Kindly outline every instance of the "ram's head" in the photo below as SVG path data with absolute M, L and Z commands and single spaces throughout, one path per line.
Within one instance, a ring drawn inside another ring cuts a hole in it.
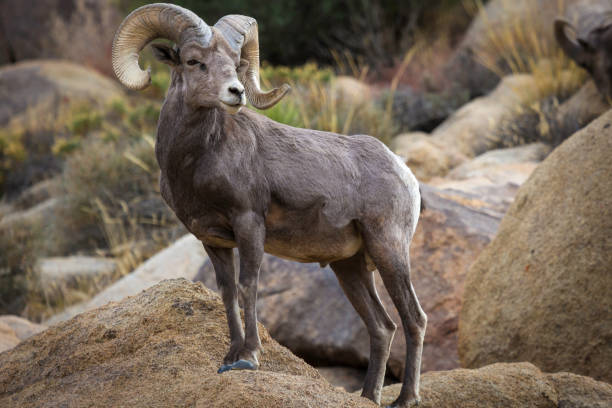
M 593 78 L 600 92 L 606 97 L 612 99 L 612 11 L 587 14 L 580 17 L 576 28 L 565 19 L 557 18 L 554 25 L 556 39 L 566 54 L 589 72 Z
M 289 90 L 288 84 L 264 93 L 260 88 L 258 33 L 256 19 L 238 15 L 229 15 L 221 18 L 212 28 L 191 11 L 172 4 L 158 3 L 140 7 L 127 16 L 117 31 L 113 44 L 112 53 L 113 69 L 119 80 L 128 88 L 138 90 L 146 88 L 151 82 L 150 70 L 143 71 L 138 64 L 139 52 L 149 43 L 158 38 L 168 39 L 175 43 L 174 47 L 159 43 L 152 45 L 156 58 L 172 67 L 172 81 L 170 92 L 177 92 L 187 104 L 196 107 L 218 107 L 235 114 L 248 101 L 257 108 L 266 109 L 277 103 Z

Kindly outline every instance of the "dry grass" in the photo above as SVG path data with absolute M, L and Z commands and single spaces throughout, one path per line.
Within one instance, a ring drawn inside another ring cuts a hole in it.
M 528 99 L 534 100 L 533 92 L 538 99 L 550 97 L 555 97 L 563 99 L 574 93 L 585 81 L 586 73 L 567 57 L 551 37 L 552 22 L 547 26 L 542 26 L 537 17 L 538 13 L 537 2 L 528 2 L 530 10 L 523 10 L 519 13 L 513 12 L 512 0 L 500 0 L 507 13 L 502 24 L 490 22 L 482 2 L 478 0 L 477 5 L 486 28 L 485 46 L 477 51 L 476 57 L 483 65 L 501 77 L 509 73 L 527 73 L 536 77 L 537 87 L 533 89 L 524 89 L 525 93 L 530 94 Z M 566 0 L 558 0 L 557 6 L 559 14 L 563 14 L 566 7 Z
M 382 98 L 377 98 L 374 89 L 370 89 L 369 96 L 350 98 L 337 85 L 338 78 L 336 71 L 364 85 L 368 74 L 368 67 L 348 53 L 334 54 L 336 61 L 336 69 L 322 68 L 312 63 L 297 68 L 277 67 L 263 67 L 262 72 L 262 83 L 267 89 L 288 82 L 292 88 L 292 92 L 274 107 L 261 113 L 279 122 L 299 127 L 345 134 L 366 134 L 374 136 L 388 144 L 398 129 L 392 115 L 393 99 L 401 78 L 419 47 L 413 47 L 404 56 L 389 86 Z
M 516 114 L 501 123 L 496 134 L 499 147 L 505 147 L 534 142 L 543 142 L 556 146 L 572 133 L 562 124 L 556 123 L 557 119 L 556 113 L 561 103 L 572 95 L 585 83 L 588 74 L 565 54 L 552 37 L 552 23 L 543 26 L 538 16 L 537 1 L 526 3 L 530 9 L 517 11 L 512 6 L 512 0 L 500 0 L 502 6 L 506 11 L 502 24 L 490 21 L 481 1 L 477 0 L 477 8 L 484 21 L 486 37 L 482 43 L 486 45 L 477 51 L 476 57 L 483 65 L 501 77 L 507 74 L 531 74 L 535 79 L 536 87 L 517 90 L 520 97 L 529 102 L 518 106 Z M 556 14 L 563 15 L 569 0 L 558 0 L 556 6 Z

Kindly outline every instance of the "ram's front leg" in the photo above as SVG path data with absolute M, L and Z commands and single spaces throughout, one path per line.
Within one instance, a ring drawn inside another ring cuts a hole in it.
M 237 279 L 234 266 L 233 255 L 233 250 L 230 248 L 217 248 L 203 245 L 212 262 L 215 270 L 217 286 L 220 291 L 225 308 L 229 328 L 230 342 L 230 348 L 223 361 L 223 365 L 218 372 L 226 371 L 234 363 L 239 359 L 238 354 L 244 343 L 244 333 L 240 316 L 238 301 Z
M 258 278 L 264 251 L 265 231 L 264 219 L 254 213 L 247 213 L 235 218 L 233 225 L 233 229 L 240 256 L 240 266 L 238 290 L 243 304 L 245 325 L 245 338 L 244 343 L 238 352 L 238 360 L 228 366 L 224 366 L 226 370 L 233 369 L 255 369 L 259 368 L 258 356 L 261 346 L 257 325 L 257 314 L 256 309 Z

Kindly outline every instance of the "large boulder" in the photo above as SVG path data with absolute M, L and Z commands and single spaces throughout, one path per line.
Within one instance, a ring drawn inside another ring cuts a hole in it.
M 102 106 L 114 99 L 124 95 L 123 91 L 116 82 L 92 70 L 72 62 L 55 60 L 29 61 L 2 67 L 0 73 L 0 126 L 6 131 L 34 130 L 43 126 L 48 127 L 65 118 L 70 114 L 71 108 L 85 105 L 89 105 L 93 108 Z
M 3 165 L 0 169 L 0 194 L 15 196 L 24 189 L 61 171 L 63 159 L 52 151 L 57 140 L 74 136 L 85 123 L 100 121 L 99 111 L 113 100 L 123 97 L 124 93 L 116 82 L 86 67 L 71 62 L 54 60 L 36 60 L 0 67 L 0 154 L 3 158 Z M 15 4 L 20 2 L 5 2 Z
M 457 351 L 457 324 L 463 289 L 464 278 L 470 265 L 479 253 L 494 236 L 499 222 L 506 208 L 498 203 L 497 192 L 491 196 L 464 193 L 458 190 L 442 190 L 421 184 L 424 201 L 427 207 L 421 217 L 411 248 L 412 279 L 421 304 L 429 317 L 423 353 L 422 371 L 449 369 L 460 366 Z M 321 269 L 318 264 L 300 264 L 265 255 L 260 274 L 258 302 L 258 316 L 275 339 L 309 362 L 316 365 L 331 365 L 366 366 L 369 358 L 369 336 L 363 323 L 344 295 L 332 270 L 328 267 Z M 396 333 L 389 362 L 390 372 L 399 377 L 404 363 L 405 347 L 403 332 L 400 328 Z M 376 274 L 377 290 L 388 312 L 399 325 L 400 320 L 395 308 L 380 279 Z M 210 288 L 217 289 L 212 264 L 208 260 L 196 278 Z
M 612 283 L 612 176 L 612 109 L 564 142 L 541 164 L 521 188 L 500 226 L 497 236 L 477 259 L 468 274 L 459 325 L 459 349 L 462 365 L 466 367 L 479 367 L 493 362 L 512 361 L 530 361 L 547 371 L 569 371 L 612 382 L 612 326 L 610 322 Z
M 394 137 L 391 141 L 391 149 L 404 160 L 418 179 L 424 181 L 429 181 L 432 177 L 445 174 L 454 168 L 469 160 L 467 156 L 458 151 L 451 146 L 448 146 L 427 134 L 423 132 L 409 132 Z
M 182 278 L 193 280 L 197 274 L 201 266 L 208 258 L 201 243 L 193 235 L 188 234 L 178 240 L 173 244 L 155 255 L 132 272 L 112 284 L 97 294 L 91 299 L 67 308 L 62 312 L 48 319 L 44 324 L 51 325 L 68 319 L 78 314 L 106 304 L 112 301 L 119 301 L 128 296 L 134 295 L 147 288 L 165 279 L 174 278 Z
M 202 286 L 182 279 L 175 279 L 162 282 L 137 295 L 77 316 L 23 342 L 11 351 L 0 354 L 0 406 L 38 407 L 43 406 L 128 406 L 139 407 L 162 406 L 229 407 L 310 407 L 314 406 L 377 407 L 372 402 L 334 388 L 313 369 L 273 340 L 263 326 L 259 327 L 263 348 L 260 371 L 234 371 L 218 375 L 217 370 L 230 344 L 224 308 L 219 297 Z
M 461 180 L 473 179 L 483 177 L 488 179 L 493 183 L 501 183 L 508 180 L 508 178 L 516 175 L 520 178 L 516 180 L 518 185 L 522 184 L 532 172 L 539 163 L 549 154 L 552 149 L 550 146 L 543 143 L 533 143 L 525 145 L 509 148 L 490 150 L 478 156 L 473 159 L 458 166 L 448 173 L 446 179 Z
M 430 132 L 452 114 L 456 110 L 461 106 L 469 101 L 469 96 L 467 92 L 460 92 L 444 91 L 437 93 L 426 92 L 414 89 L 408 86 L 399 89 L 393 93 L 392 102 L 392 112 L 394 121 L 398 126 L 401 132 L 417 131 Z
M 421 403 L 418 408 L 499 408 L 606 408 L 612 405 L 612 385 L 585 377 L 568 373 L 546 374 L 530 363 L 518 363 L 510 364 L 498 363 L 475 370 L 459 369 L 448 371 L 426 373 L 421 378 Z M 400 384 L 390 386 L 383 388 L 382 403 L 391 403 L 400 392 Z
M 111 59 L 111 46 L 115 31 L 121 21 L 121 14 L 115 5 L 119 2 L 79 0 L 18 0 L 20 1 L 0 1 L 0 65 L 29 59 L 58 58 L 71 60 L 94 68 L 107 74 L 112 74 Z

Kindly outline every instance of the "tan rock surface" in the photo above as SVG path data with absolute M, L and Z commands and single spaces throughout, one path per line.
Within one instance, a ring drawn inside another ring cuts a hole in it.
M 569 371 L 612 382 L 612 325 L 609 320 L 612 307 L 612 159 L 612 110 L 582 129 L 553 151 L 519 190 L 513 204 L 501 223 L 497 236 L 478 258 L 468 273 L 459 326 L 459 352 L 462 364 L 467 367 L 478 367 L 495 362 L 508 361 L 530 361 L 546 371 Z
M 518 184 L 522 184 L 536 167 L 552 150 L 550 146 L 543 143 L 534 143 L 510 148 L 490 150 L 456 167 L 447 174 L 446 178 L 457 180 L 473 179 L 479 177 L 483 177 L 488 178 L 491 182 L 500 184 L 514 178 L 515 174 L 519 175 Z
M 612 403 L 612 385 L 581 376 L 567 373 L 545 374 L 529 363 L 516 363 L 510 364 L 498 363 L 475 370 L 459 369 L 448 371 L 426 373 L 421 378 L 421 403 L 418 408 L 500 408 L 557 408 L 561 407 L 582 408 L 608 408 Z M 400 384 L 383 388 L 382 404 L 389 403 L 399 394 Z
M 412 132 L 396 136 L 392 141 L 391 147 L 396 154 L 400 156 L 419 180 L 426 181 L 436 175 L 442 175 L 448 173 L 449 170 L 467 161 L 468 157 L 452 148 L 449 148 L 427 134 L 422 132 Z
M 336 390 L 312 368 L 275 342 L 261 325 L 260 330 L 264 351 L 260 360 L 260 371 L 242 371 L 217 374 L 217 370 L 229 345 L 225 314 L 220 298 L 202 286 L 182 279 L 165 281 L 137 295 L 77 316 L 27 340 L 9 352 L 0 354 L 0 406 L 48 407 L 66 404 L 70 406 L 127 406 L 140 407 L 163 406 L 236 407 L 375 407 L 370 401 Z

